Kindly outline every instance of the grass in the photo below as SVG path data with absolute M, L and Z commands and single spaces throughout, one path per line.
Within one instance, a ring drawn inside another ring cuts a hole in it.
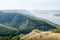
M 20 40 L 60 40 L 60 33 L 52 33 L 51 31 L 47 31 L 43 32 L 45 31 L 40 32 L 36 32 L 35 30 L 26 35 L 20 38 Z

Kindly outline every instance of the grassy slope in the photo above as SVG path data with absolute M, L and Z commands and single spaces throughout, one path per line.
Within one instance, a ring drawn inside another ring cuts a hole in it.
M 0 27 L 2 27 L 6 28 L 10 30 L 18 30 L 16 28 L 10 27 L 3 24 L 0 24 Z
M 60 33 L 53 33 L 49 31 L 43 32 L 45 31 L 37 32 L 35 31 L 37 30 L 33 31 L 26 35 L 21 37 L 20 39 L 23 40 L 60 40 Z

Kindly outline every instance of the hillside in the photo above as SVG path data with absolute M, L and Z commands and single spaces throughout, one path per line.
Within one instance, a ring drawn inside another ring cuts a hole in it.
M 5 36 L 3 35 L 8 36 L 10 35 L 13 36 L 21 34 L 25 34 L 30 32 L 34 29 L 37 29 L 45 31 L 52 29 L 60 28 L 59 27 L 59 25 L 53 23 L 45 19 L 35 17 L 35 16 L 28 15 L 27 13 L 30 13 L 27 11 L 23 11 L 15 12 L 17 11 L 8 12 L 10 11 L 4 12 L 6 11 L 0 11 L 0 29 L 1 27 L 0 32 L 0 36 Z M 7 31 L 4 31 L 5 30 Z M 2 33 L 1 34 L 1 32 L 2 32 Z M 8 34 L 7 35 L 7 33 L 8 33 Z
M 46 32 L 42 31 L 40 33 L 39 30 L 35 30 L 31 32 L 30 33 L 25 35 L 20 38 L 20 40 L 60 40 L 60 33 L 53 33 L 50 31 L 44 31 Z M 37 31 L 39 32 L 36 32 Z

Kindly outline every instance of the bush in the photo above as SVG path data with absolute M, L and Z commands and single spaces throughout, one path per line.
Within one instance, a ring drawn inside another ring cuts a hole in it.
M 18 36 L 14 37 L 13 36 L 12 40 L 20 40 L 20 37 Z
M 37 29 L 36 29 L 32 30 L 37 33 L 40 33 L 42 31 Z
M 50 29 L 52 30 L 48 30 L 54 33 L 60 33 L 60 29 Z

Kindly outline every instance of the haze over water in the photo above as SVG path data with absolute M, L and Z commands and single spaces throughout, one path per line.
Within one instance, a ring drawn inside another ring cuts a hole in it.
M 31 14 L 39 18 L 43 18 L 49 20 L 55 23 L 60 25 L 60 16 L 57 16 L 57 15 L 60 15 L 60 12 L 41 12 L 41 11 L 32 11 Z M 56 14 L 58 14 L 56 15 Z

